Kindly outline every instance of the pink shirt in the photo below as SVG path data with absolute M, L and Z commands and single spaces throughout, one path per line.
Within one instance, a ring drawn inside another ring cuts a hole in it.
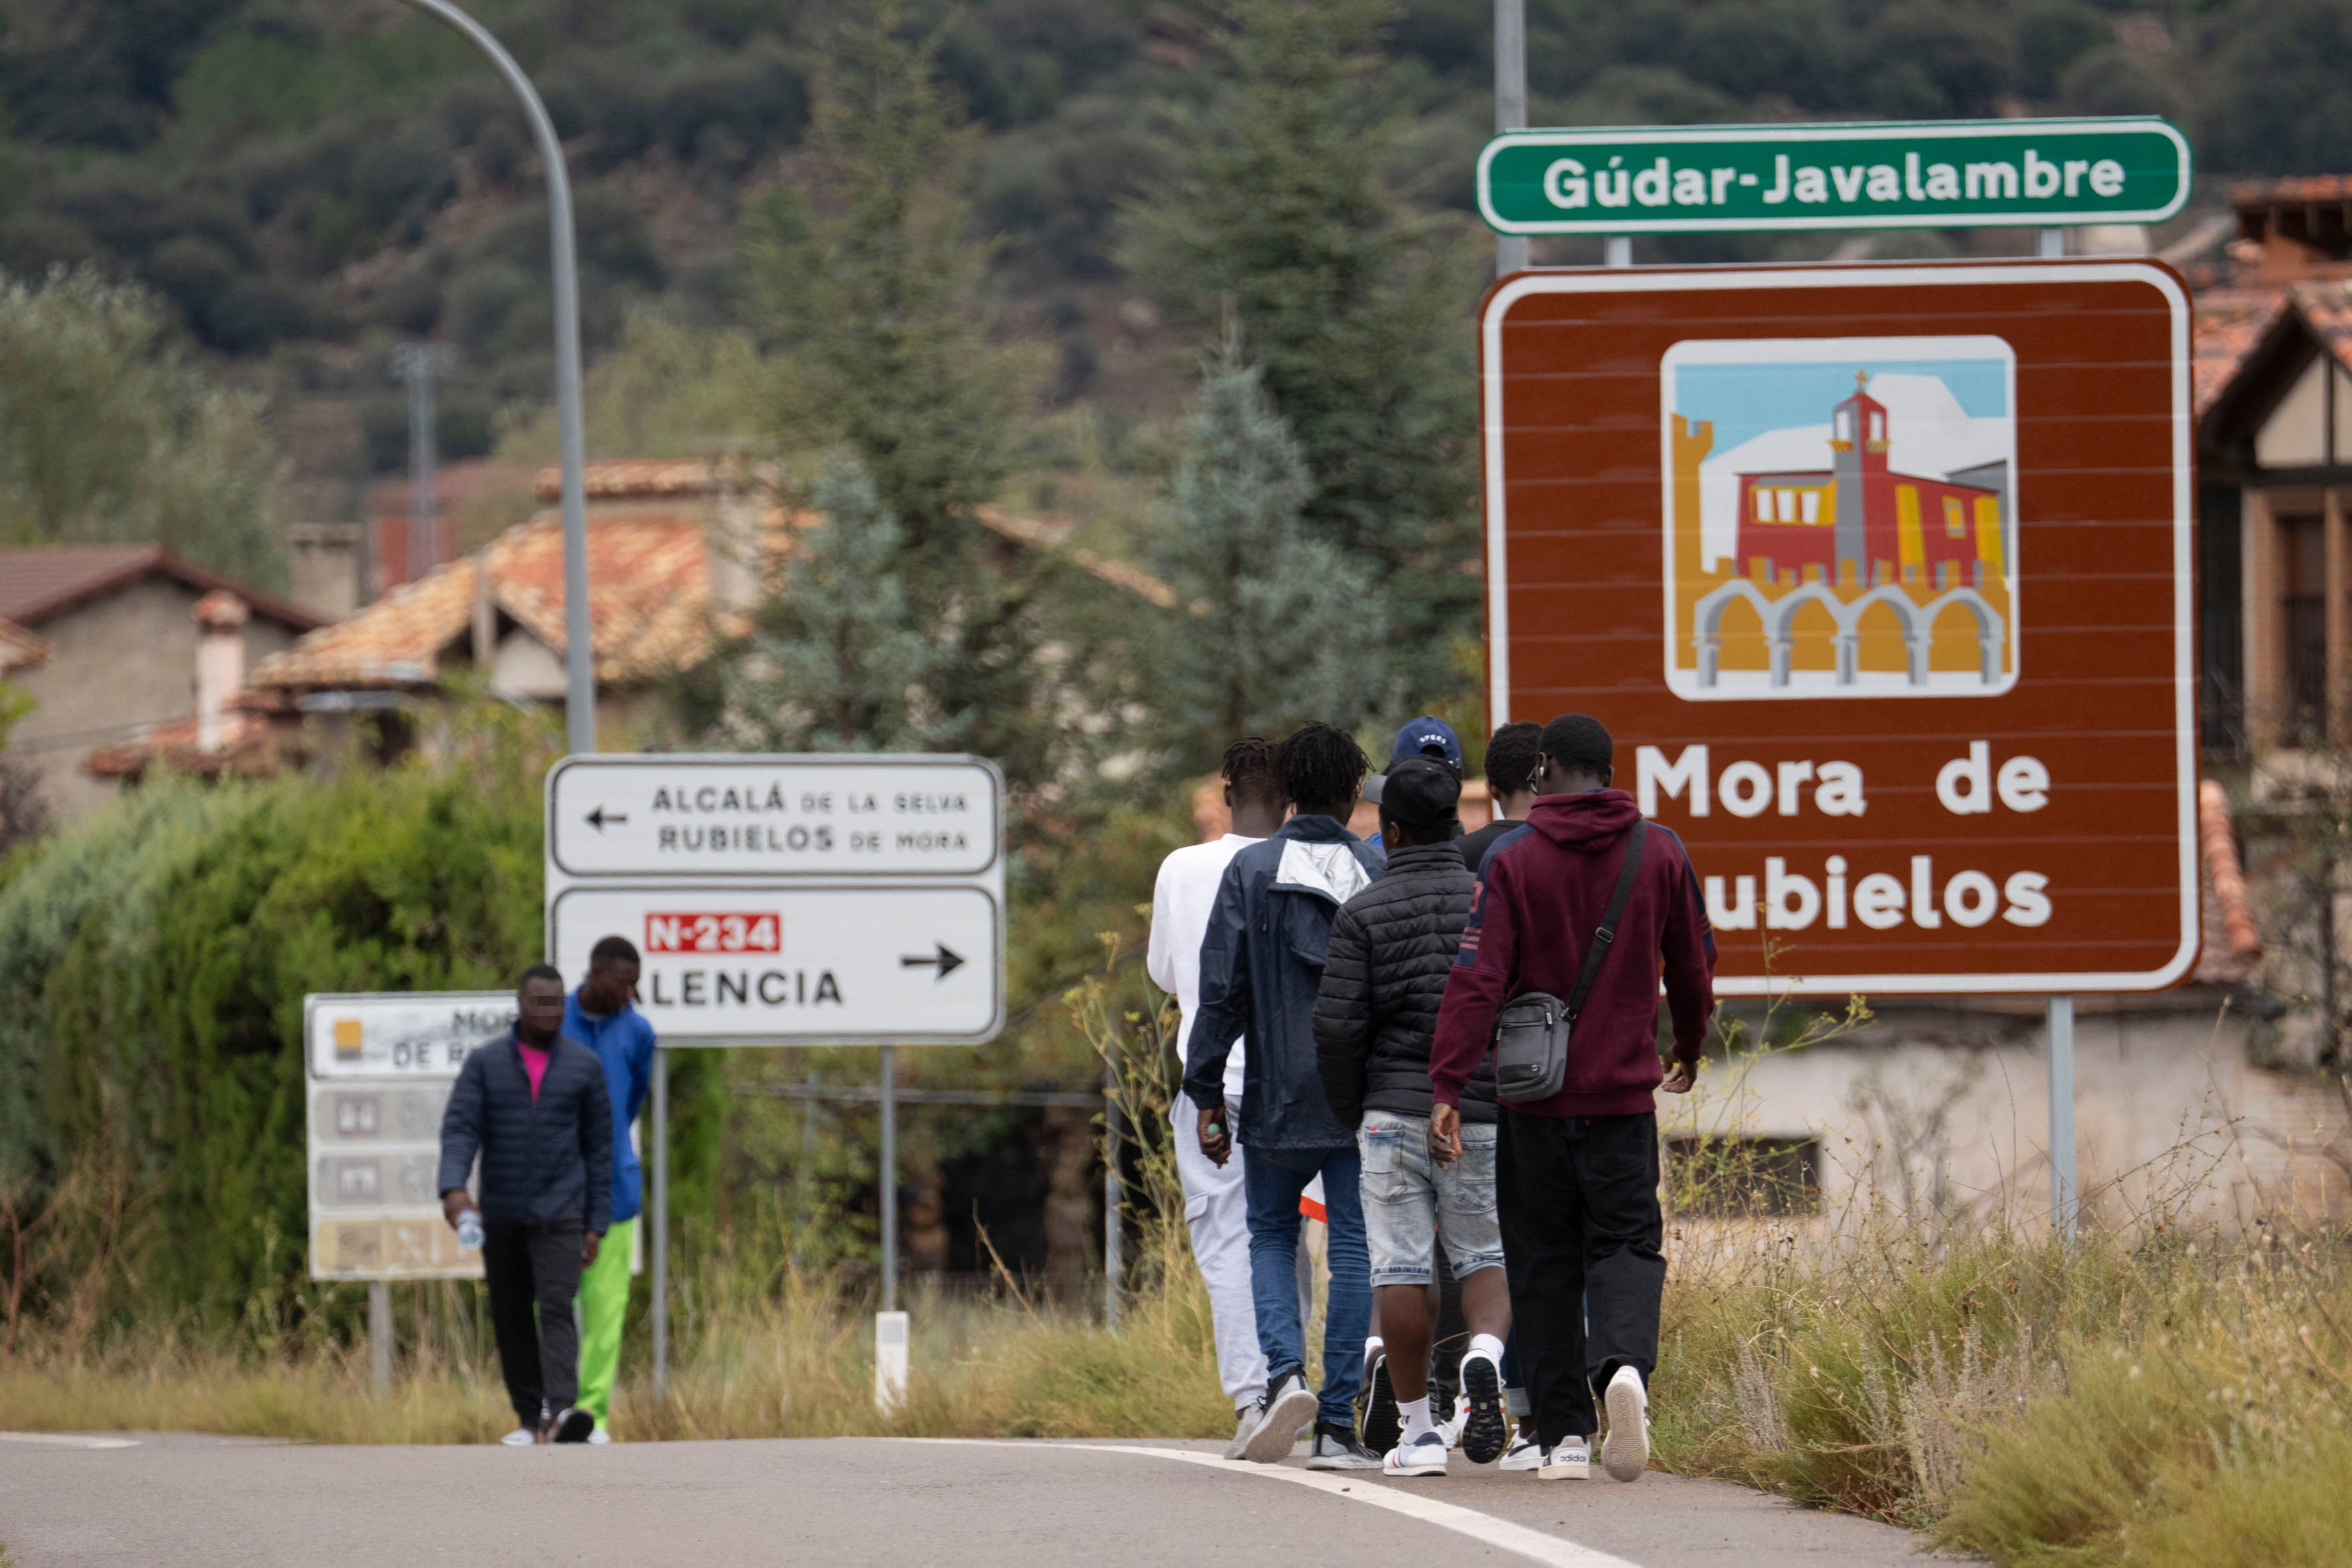
M 537 1100 L 549 1064 L 551 1053 L 548 1049 L 535 1047 L 518 1038 L 517 1043 L 529 1079 L 533 1101 Z

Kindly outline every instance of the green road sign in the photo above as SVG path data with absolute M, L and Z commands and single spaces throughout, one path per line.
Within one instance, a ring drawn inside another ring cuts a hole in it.
M 1644 127 L 1509 132 L 1488 142 L 1477 164 L 1481 216 L 1498 232 L 1523 235 L 2069 225 L 2156 222 L 2177 213 L 2189 195 L 2191 155 L 2183 133 L 2160 118 L 2127 118 L 1784 126 Z

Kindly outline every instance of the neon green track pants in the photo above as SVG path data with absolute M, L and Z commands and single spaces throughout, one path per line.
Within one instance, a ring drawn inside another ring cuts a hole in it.
M 631 1280 L 630 1263 L 635 1220 L 614 1222 L 604 1236 L 595 1262 L 583 1271 L 578 1297 L 582 1320 L 579 1368 L 579 1405 L 593 1413 L 599 1428 L 607 1426 L 612 1392 L 616 1376 Z

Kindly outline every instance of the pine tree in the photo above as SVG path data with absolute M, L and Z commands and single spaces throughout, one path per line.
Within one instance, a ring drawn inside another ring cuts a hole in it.
M 1068 742 L 1054 694 L 1066 672 L 1049 668 L 1048 647 L 1068 640 L 1049 610 L 1069 582 L 1066 567 L 1044 551 L 1009 552 L 974 520 L 975 508 L 994 498 L 1014 449 L 1013 425 L 1033 380 L 1026 358 L 989 342 L 980 299 L 984 249 L 971 239 L 961 189 L 972 140 L 960 103 L 936 70 L 936 42 L 908 43 L 898 5 L 882 3 L 840 34 L 818 88 L 811 202 L 782 190 L 750 219 L 750 279 L 783 368 L 776 406 L 782 445 L 803 446 L 813 435 L 838 441 L 859 458 L 902 537 L 889 562 L 907 598 L 908 624 L 932 629 L 935 657 L 928 667 L 931 743 L 993 757 L 1016 787 L 1044 784 L 1060 771 Z
M 1188 453 L 1174 479 L 1158 564 L 1177 593 L 1179 623 L 1173 630 L 1161 706 L 1175 748 L 1187 766 L 1204 764 L 1234 736 L 1255 731 L 1272 734 L 1310 716 L 1353 729 L 1382 697 L 1383 652 L 1391 629 L 1371 574 L 1360 562 L 1306 530 L 1301 513 L 1314 489 L 1303 455 L 1266 394 L 1259 369 L 1243 363 L 1231 342 L 1206 374 L 1187 431 Z
M 925 695 L 940 657 L 911 620 L 908 596 L 898 569 L 903 548 L 900 530 L 856 457 L 842 453 L 830 461 L 811 497 L 824 521 L 794 541 L 777 591 L 761 608 L 754 631 L 725 673 L 725 731 L 750 749 L 789 751 L 917 750 L 929 742 Z
M 1230 313 L 1246 334 L 1268 395 L 1297 440 L 1314 485 L 1301 512 L 1312 533 L 1370 565 L 1402 634 L 1388 659 L 1425 692 L 1451 683 L 1449 642 L 1475 634 L 1475 579 L 1461 569 L 1475 552 L 1474 376 L 1469 309 L 1475 288 L 1465 252 L 1427 223 L 1407 216 L 1380 175 L 1394 124 L 1393 98 L 1376 51 L 1392 8 L 1388 0 L 1230 0 L 1232 82 L 1213 125 L 1179 156 L 1188 172 L 1170 196 L 1130 212 L 1129 261 L 1141 282 L 1178 322 L 1206 331 Z

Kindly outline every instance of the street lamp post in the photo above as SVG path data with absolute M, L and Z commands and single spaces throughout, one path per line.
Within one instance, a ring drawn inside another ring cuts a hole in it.
M 564 154 L 542 101 L 519 65 L 490 33 L 449 0 L 402 0 L 404 4 L 432 16 L 468 39 L 491 63 L 521 102 L 545 171 L 549 196 L 564 561 L 568 750 L 576 754 L 595 751 L 593 657 L 590 612 L 583 465 L 584 448 L 579 316 L 573 213 Z

